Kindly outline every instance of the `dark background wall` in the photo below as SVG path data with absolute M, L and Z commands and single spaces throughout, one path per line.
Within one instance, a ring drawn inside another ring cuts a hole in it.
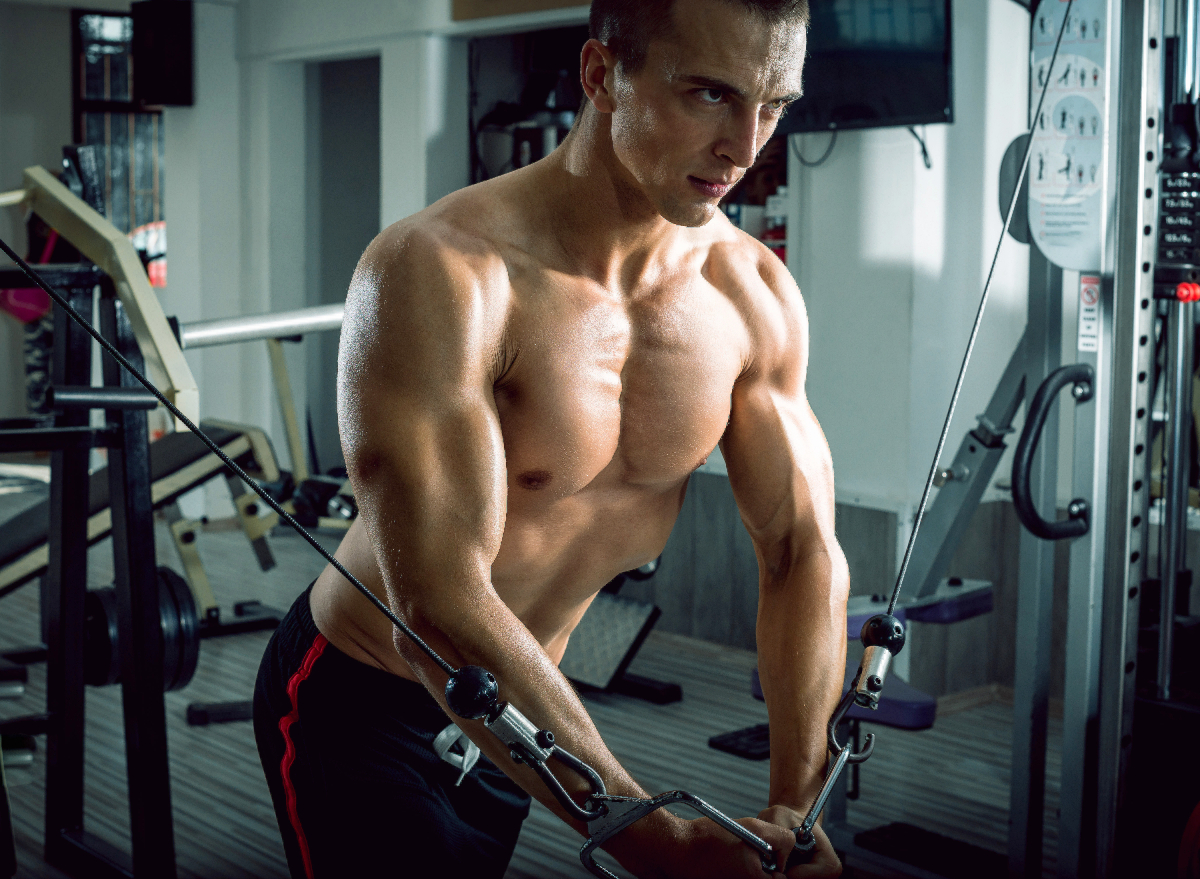
M 306 270 L 308 280 L 307 301 L 311 306 L 344 302 L 353 271 L 364 249 L 380 230 L 380 65 L 378 57 L 316 63 L 308 65 L 308 126 L 307 247 Z M 322 471 L 343 464 L 335 410 L 338 334 L 322 333 L 305 342 L 311 354 L 307 364 L 307 408 L 311 416 L 318 461 Z

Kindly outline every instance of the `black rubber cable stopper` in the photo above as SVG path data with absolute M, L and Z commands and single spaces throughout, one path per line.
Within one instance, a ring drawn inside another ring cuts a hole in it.
M 894 655 L 898 654 L 904 646 L 906 637 L 903 624 L 894 616 L 890 614 L 878 614 L 870 618 L 865 622 L 861 631 L 861 640 L 864 646 L 882 646 Z
M 445 695 L 449 708 L 459 717 L 476 720 L 491 716 L 496 712 L 498 697 L 498 685 L 496 679 L 489 671 L 477 666 L 464 666 L 453 673 L 446 684 Z

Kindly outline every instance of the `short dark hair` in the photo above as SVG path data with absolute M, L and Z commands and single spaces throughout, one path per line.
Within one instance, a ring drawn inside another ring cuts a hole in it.
M 648 46 L 651 40 L 668 35 L 672 30 L 674 0 L 592 0 L 589 19 L 590 37 L 598 40 L 611 50 L 624 70 L 630 73 L 637 72 L 645 62 Z M 750 9 L 772 23 L 794 19 L 807 27 L 809 21 L 809 0 L 728 0 Z

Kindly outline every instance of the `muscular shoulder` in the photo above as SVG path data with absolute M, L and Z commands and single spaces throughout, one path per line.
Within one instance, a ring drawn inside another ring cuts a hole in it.
M 774 377 L 777 381 L 798 379 L 802 383 L 808 345 L 808 323 L 804 302 L 797 284 L 784 263 L 762 243 L 724 221 L 722 226 L 713 225 L 713 239 L 706 255 L 704 273 L 707 280 L 728 297 L 741 316 L 747 331 L 749 350 L 744 373 Z
M 499 355 L 508 306 L 508 285 L 504 263 L 494 243 L 460 220 L 461 211 L 440 203 L 385 229 L 368 247 L 361 258 L 348 291 L 342 337 L 343 366 L 351 369 L 362 359 L 405 347 L 413 357 L 435 358 L 446 364 L 471 362 L 490 366 Z

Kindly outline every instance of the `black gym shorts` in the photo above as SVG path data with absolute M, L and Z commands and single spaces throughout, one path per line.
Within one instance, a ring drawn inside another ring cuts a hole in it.
M 432 696 L 419 684 L 358 662 L 328 643 L 314 625 L 309 602 L 310 587 L 295 602 L 271 638 L 259 670 L 254 699 L 254 732 L 278 820 L 291 873 L 297 879 L 344 877 L 503 877 L 531 800 L 484 755 L 456 787 L 461 771 L 438 757 L 431 742 L 451 722 Z

